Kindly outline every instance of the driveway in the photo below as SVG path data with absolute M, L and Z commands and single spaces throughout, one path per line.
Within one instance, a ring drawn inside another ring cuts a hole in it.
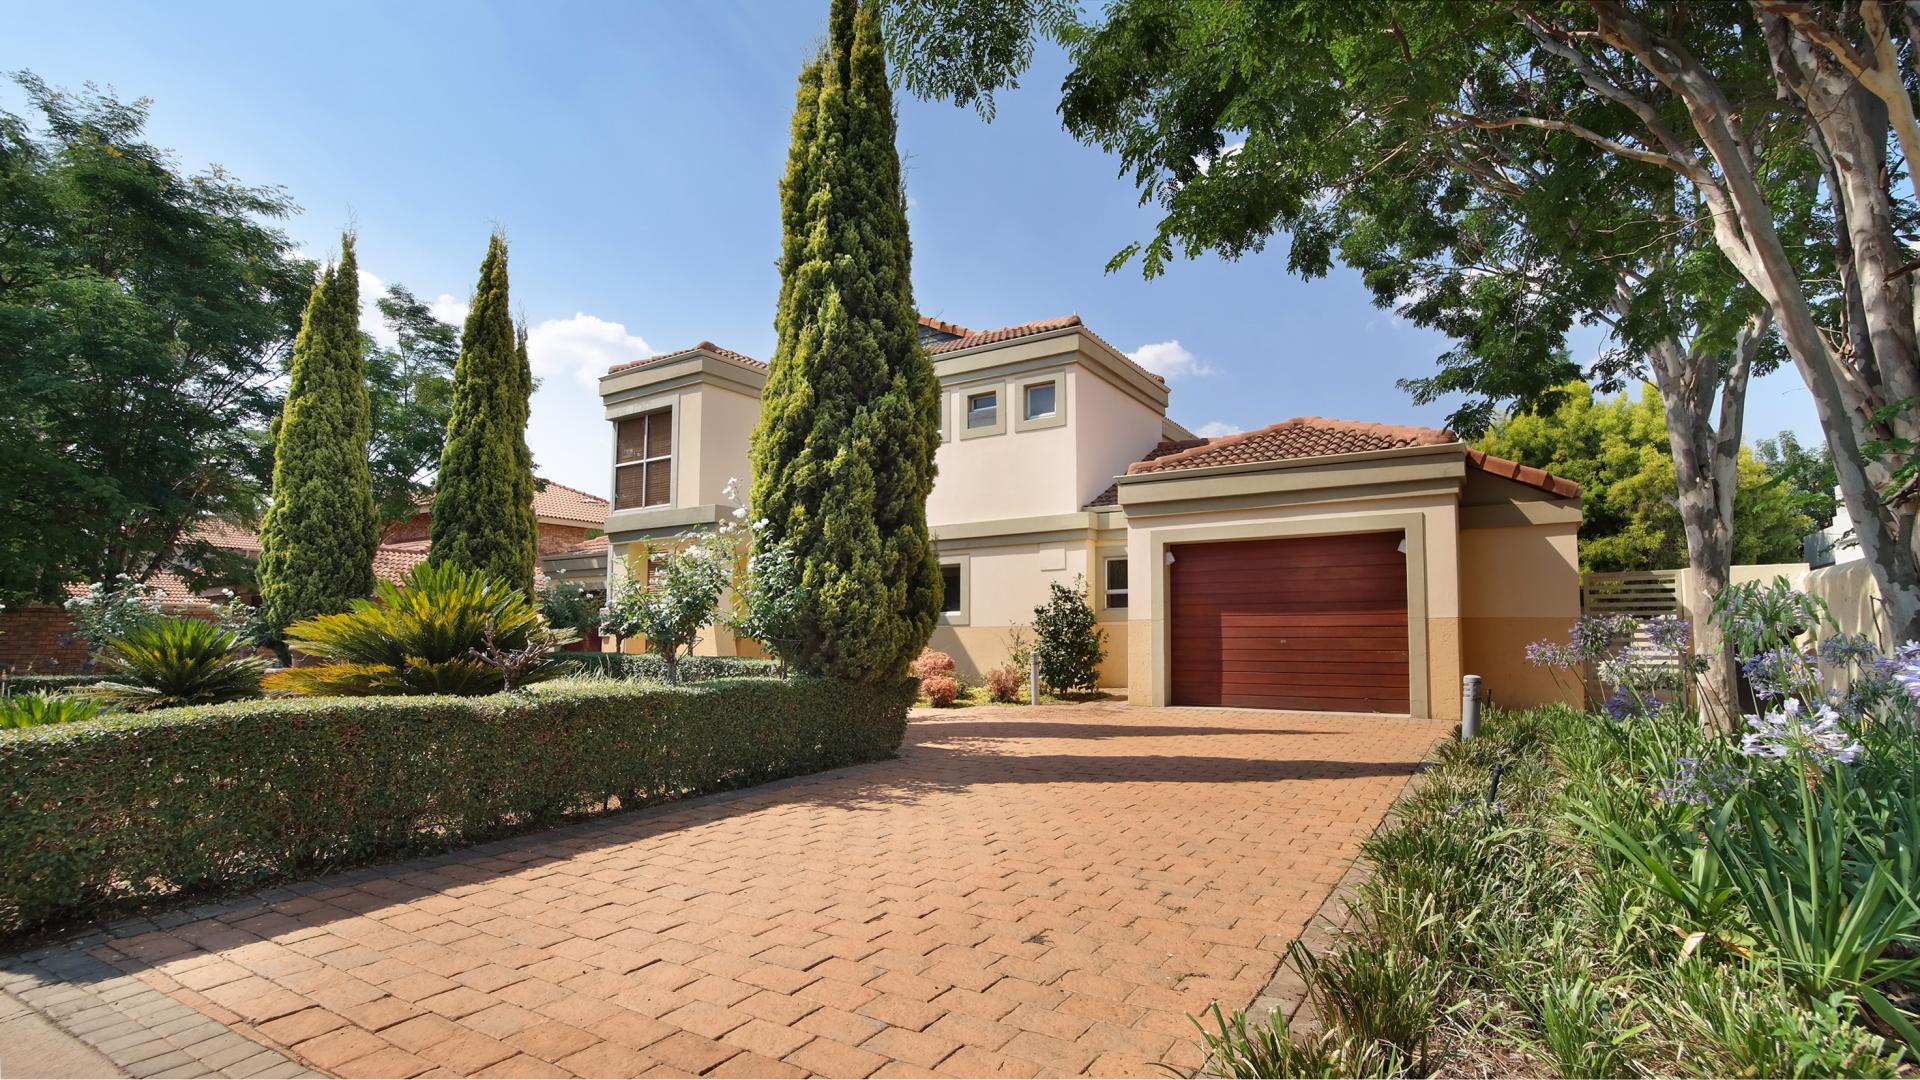
M 0 988 L 134 1075 L 551 1076 L 1157 1075 L 1152 1063 L 1200 1064 L 1191 1015 L 1217 1000 L 1228 1010 L 1248 1005 L 1446 724 L 1396 719 L 1098 705 L 984 709 L 916 716 L 900 759 L 569 827 L 115 926 L 86 938 L 0 960 Z

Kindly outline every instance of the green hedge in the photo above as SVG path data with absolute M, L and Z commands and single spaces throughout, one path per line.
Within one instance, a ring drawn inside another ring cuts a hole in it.
M 7 693 L 29 693 L 52 692 L 99 682 L 104 678 L 105 674 L 17 674 L 7 673 L 2 680 Z
M 665 680 L 664 661 L 652 654 L 584 653 L 556 653 L 558 661 L 575 669 L 621 679 Z M 715 656 L 688 656 L 679 661 L 680 673 L 684 681 L 703 681 L 727 678 L 771 678 L 780 674 L 777 661 L 759 658 Z
M 0 733 L 0 934 L 95 915 L 142 900 L 230 888 L 405 852 L 442 849 L 607 808 L 612 798 L 627 808 L 885 758 L 897 751 L 914 687 L 873 688 L 820 679 L 743 679 L 676 687 L 624 682 L 572 682 L 477 698 L 431 697 L 285 699 L 210 706 Z

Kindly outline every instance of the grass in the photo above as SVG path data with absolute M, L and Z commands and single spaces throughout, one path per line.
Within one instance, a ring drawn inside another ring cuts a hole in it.
M 1351 902 L 1349 923 L 1318 955 L 1296 948 L 1288 959 L 1305 981 L 1312 1029 L 1290 1030 L 1283 1019 L 1218 1014 L 1204 1018 L 1210 1073 L 1229 1076 L 1438 1075 L 1591 1076 L 1892 1076 L 1912 1073 L 1896 1029 L 1865 1008 L 1864 989 L 1811 992 L 1792 959 L 1765 945 L 1764 919 L 1710 864 L 1689 868 L 1683 853 L 1703 845 L 1698 817 L 1652 797 L 1676 758 L 1703 744 L 1694 720 L 1676 711 L 1622 725 L 1565 707 L 1490 714 L 1477 741 L 1445 743 L 1421 783 L 1398 803 L 1392 820 L 1362 846 L 1367 878 Z M 1647 836 L 1661 822 L 1676 830 L 1678 846 L 1666 849 L 1674 882 L 1662 882 L 1579 820 L 1595 814 Z M 1498 767 L 1498 799 L 1488 799 Z

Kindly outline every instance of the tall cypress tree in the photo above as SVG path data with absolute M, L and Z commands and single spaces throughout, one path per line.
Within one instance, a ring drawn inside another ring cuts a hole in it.
M 925 516 L 939 438 L 939 385 L 920 340 L 910 278 L 911 252 L 878 5 L 832 0 L 829 38 L 818 59 L 801 71 L 788 169 L 781 186 L 783 240 L 776 348 L 752 445 L 755 511 L 768 520 L 766 540 L 787 545 L 800 564 L 802 604 L 792 658 L 802 669 L 866 682 L 896 678 L 924 645 L 937 618 L 942 583 Z
M 377 541 L 377 522 L 369 464 L 370 410 L 359 321 L 357 267 L 353 236 L 346 234 L 339 263 L 324 270 L 311 293 L 292 357 L 291 380 L 276 434 L 272 503 L 262 523 L 258 580 L 268 621 L 278 629 L 310 616 L 344 610 L 350 602 L 373 592 L 373 557 Z
M 455 367 L 452 414 L 435 484 L 430 533 L 430 560 L 487 572 L 530 594 L 537 549 L 536 521 L 532 505 L 531 454 L 525 440 L 531 384 L 522 344 L 510 314 L 507 245 L 497 233 L 490 242 L 464 328 L 461 351 Z

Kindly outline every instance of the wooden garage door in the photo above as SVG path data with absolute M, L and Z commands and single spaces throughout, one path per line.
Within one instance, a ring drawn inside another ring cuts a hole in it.
M 1176 704 L 1391 713 L 1409 712 L 1407 591 L 1405 557 L 1399 550 L 1402 532 L 1179 545 L 1170 548 L 1171 700 Z

